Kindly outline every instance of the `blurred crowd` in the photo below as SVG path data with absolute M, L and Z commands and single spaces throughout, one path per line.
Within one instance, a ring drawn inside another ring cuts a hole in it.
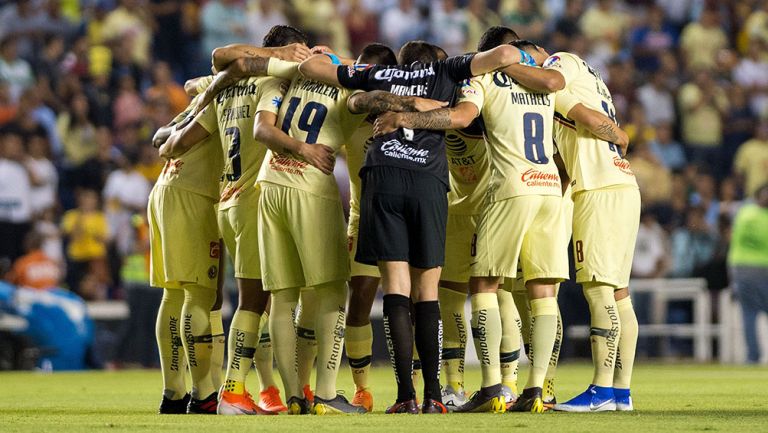
M 706 277 L 714 290 L 727 286 L 725 262 L 732 219 L 768 176 L 768 0 L 707 1 L 703 0 L 250 0 L 0 0 L 0 255 L 5 278 L 13 283 L 42 289 L 64 285 L 87 299 L 120 298 L 131 284 L 147 284 L 145 213 L 149 190 L 163 167 L 149 137 L 189 103 L 182 85 L 185 79 L 209 73 L 210 52 L 214 47 L 237 42 L 257 44 L 274 24 L 291 23 L 309 32 L 314 43 L 329 45 L 342 54 L 353 55 L 369 42 L 380 41 L 396 49 L 407 40 L 425 39 L 441 46 L 451 55 L 473 50 L 481 33 L 491 25 L 505 24 L 551 51 L 574 51 L 601 72 L 613 95 L 618 118 L 633 142 L 629 158 L 640 185 L 644 207 L 633 272 L 636 277 Z

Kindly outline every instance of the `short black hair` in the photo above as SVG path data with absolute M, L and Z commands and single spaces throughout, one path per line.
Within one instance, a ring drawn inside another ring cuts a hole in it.
M 395 54 L 391 48 L 381 43 L 370 43 L 364 47 L 359 57 L 359 58 L 362 63 L 386 65 L 397 65 L 397 59 Z
M 448 58 L 449 57 L 447 52 L 441 47 L 433 44 L 433 47 L 435 50 L 437 57 L 438 60 L 444 60 Z
M 524 51 L 530 49 L 535 50 L 539 47 L 536 44 L 528 40 L 519 39 L 517 40 L 510 43 L 510 44 Z
M 265 36 L 262 43 L 263 47 L 279 47 L 295 43 L 300 43 L 307 44 L 308 40 L 308 36 L 302 31 L 290 25 L 274 25 Z
M 519 36 L 515 31 L 508 27 L 502 26 L 492 26 L 482 35 L 478 43 L 477 49 L 481 52 L 490 50 L 510 41 L 506 39 L 518 40 Z
M 438 60 L 438 55 L 433 45 L 427 42 L 419 40 L 420 41 L 412 41 L 408 42 L 402 46 L 398 55 L 398 63 L 401 65 L 408 65 L 414 62 L 430 63 Z

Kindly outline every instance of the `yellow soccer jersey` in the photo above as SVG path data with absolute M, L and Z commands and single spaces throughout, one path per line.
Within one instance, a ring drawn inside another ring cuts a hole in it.
M 637 182 L 628 162 L 620 153 L 618 146 L 597 138 L 582 125 L 567 118 L 567 114 L 576 104 L 581 103 L 587 107 L 604 113 L 615 121 L 615 110 L 610 93 L 598 72 L 577 56 L 569 53 L 559 52 L 549 57 L 542 67 L 559 71 L 565 79 L 566 85 L 565 90 L 558 93 L 556 104 L 557 115 L 555 129 L 555 140 L 569 174 L 574 193 L 584 190 L 590 190 L 617 185 L 629 185 L 637 187 Z
M 220 141 L 218 135 L 211 135 L 184 154 L 176 158 L 172 158 L 166 162 L 156 184 L 175 187 L 206 196 L 216 200 L 219 195 L 219 183 L 223 165 L 223 159 Z M 173 123 L 180 123 L 186 118 L 195 106 L 198 99 L 197 96 L 185 110 L 173 119 Z
M 347 107 L 347 99 L 352 94 L 351 90 L 327 85 L 295 74 L 279 112 L 277 126 L 292 137 L 310 144 L 320 143 L 330 147 L 337 153 L 366 115 L 351 114 Z M 279 154 L 268 151 L 257 180 L 299 189 L 321 197 L 336 199 L 340 198 L 334 176 L 325 174 L 299 157 L 288 152 Z
M 448 194 L 448 213 L 456 215 L 476 215 L 481 213 L 488 186 L 490 174 L 490 165 L 487 154 L 486 144 L 481 129 L 475 130 L 466 130 L 447 131 L 445 138 L 446 148 L 449 166 L 449 174 L 450 190 Z
M 368 147 L 372 141 L 373 131 L 373 126 L 369 121 L 364 121 L 352 134 L 346 144 L 347 164 L 349 173 L 350 193 L 350 220 L 354 216 L 359 216 L 359 210 L 361 191 L 361 181 L 359 173 L 363 165 Z
M 223 180 L 224 184 L 221 191 L 219 209 L 226 209 L 237 204 L 240 195 L 245 189 L 254 187 L 261 164 L 267 152 L 266 146 L 256 141 L 253 135 L 255 115 L 262 110 L 277 114 L 285 92 L 286 82 L 278 78 L 266 77 L 250 77 L 241 80 L 220 92 L 214 100 L 196 119 L 211 134 L 218 132 L 225 158 Z
M 523 195 L 561 195 L 560 178 L 553 157 L 552 129 L 556 94 L 537 93 L 516 83 L 505 74 L 497 71 L 473 78 L 462 84 L 460 102 L 470 102 L 478 108 L 486 128 L 486 135 L 491 167 L 490 181 L 488 195 L 492 202 Z

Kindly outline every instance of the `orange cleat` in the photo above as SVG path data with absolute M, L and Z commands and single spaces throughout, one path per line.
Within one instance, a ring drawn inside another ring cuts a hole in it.
M 304 398 L 312 405 L 314 401 L 314 394 L 309 385 L 308 384 L 303 387 L 303 390 Z
M 254 402 L 251 394 L 246 391 L 242 395 L 227 391 L 222 391 L 220 395 L 217 409 L 217 413 L 221 415 L 276 415 L 276 412 L 267 411 L 257 406 Z
M 352 405 L 357 406 L 364 408 L 368 412 L 372 412 L 373 406 L 373 399 L 372 395 L 366 388 L 361 388 L 357 389 L 351 402 Z
M 260 392 L 260 399 L 257 406 L 263 410 L 268 412 L 272 412 L 276 413 L 285 412 L 288 410 L 281 400 L 279 389 L 274 386 L 270 386 L 265 390 Z

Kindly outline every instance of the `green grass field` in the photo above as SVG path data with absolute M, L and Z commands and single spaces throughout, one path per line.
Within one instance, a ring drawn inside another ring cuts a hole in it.
M 632 413 L 577 414 L 549 413 L 538 415 L 515 413 L 500 414 L 398 415 L 385 415 L 381 413 L 395 396 L 394 380 L 388 366 L 376 367 L 371 375 L 377 413 L 358 416 L 300 417 L 278 416 L 274 417 L 162 416 L 156 414 L 161 384 L 159 371 L 138 371 L 59 373 L 0 373 L 0 432 L 83 431 L 241 431 L 245 429 L 282 432 L 317 431 L 351 432 L 358 431 L 404 432 L 491 431 L 587 432 L 606 431 L 622 433 L 660 431 L 702 431 L 745 432 L 768 431 L 768 369 L 761 367 L 702 366 L 678 364 L 674 365 L 641 365 L 637 367 L 633 389 L 636 411 Z M 563 400 L 582 390 L 591 377 L 591 368 L 585 364 L 561 366 L 558 372 L 558 394 Z M 345 368 L 340 374 L 339 387 L 349 392 L 353 389 L 350 373 Z M 467 371 L 467 384 L 479 384 L 479 371 Z M 255 372 L 249 376 L 250 386 L 256 390 Z

